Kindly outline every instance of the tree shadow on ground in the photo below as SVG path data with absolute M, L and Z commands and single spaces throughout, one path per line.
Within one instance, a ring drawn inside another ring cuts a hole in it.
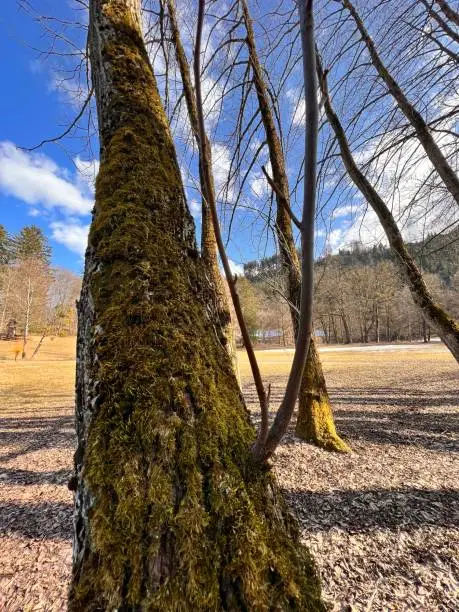
M 371 443 L 421 446 L 429 450 L 444 452 L 459 452 L 459 415 L 453 412 L 425 412 L 413 410 L 407 410 L 385 411 L 383 407 L 380 411 L 356 410 L 340 410 L 335 412 L 335 423 L 338 429 L 343 432 L 345 436 L 355 440 L 367 441 Z
M 444 528 L 459 528 L 459 491 L 450 489 L 437 490 L 406 488 L 406 489 L 357 491 L 353 490 L 326 492 L 320 492 L 284 490 L 287 500 L 298 516 L 304 531 L 312 533 L 337 528 L 349 533 L 365 532 L 376 528 L 409 532 L 425 526 L 432 526 Z
M 5 535 L 15 534 L 32 539 L 67 540 L 71 540 L 72 534 L 72 521 L 73 507 L 70 503 L 56 502 L 33 503 L 19 502 L 4 502 L 0 504 L 0 523 L 2 526 L 2 533 Z
M 12 450 L 0 455 L 0 462 L 6 462 L 25 454 L 45 449 L 68 448 L 75 448 L 74 416 L 59 416 L 57 417 L 40 417 L 23 419 L 19 418 L 0 418 L 0 453 L 4 447 L 21 446 L 16 450 Z
M 331 389 L 331 397 L 336 427 L 341 435 L 352 443 L 357 440 L 374 444 L 386 444 L 420 446 L 429 450 L 440 452 L 459 452 L 459 414 L 453 410 L 458 398 L 451 394 L 439 394 L 402 389 L 384 388 L 370 391 L 359 388 Z M 257 397 L 252 386 L 248 386 L 244 393 L 247 403 L 252 409 L 252 417 L 255 427 L 259 426 L 260 419 L 257 407 Z M 272 421 L 283 396 L 283 389 L 277 386 L 272 389 L 270 419 Z M 288 445 L 304 443 L 294 433 L 296 418 L 295 412 L 288 432 L 284 438 L 283 444 Z M 441 406 L 451 406 L 451 412 L 446 410 Z M 357 407 L 349 410 L 348 405 Z
M 453 391 L 440 393 L 433 391 L 427 392 L 419 391 L 415 391 L 411 388 L 396 388 L 392 387 L 373 389 L 371 390 L 359 387 L 353 387 L 351 388 L 330 388 L 330 394 L 333 401 L 341 404 L 364 405 L 375 405 L 387 407 L 402 407 L 423 408 L 443 406 L 456 406 L 458 401 L 457 395 Z
M 55 485 L 67 485 L 73 473 L 71 469 L 63 469 L 55 471 L 39 472 L 17 469 L 4 469 L 0 467 L 0 484 L 9 484 L 22 486 L 48 484 Z

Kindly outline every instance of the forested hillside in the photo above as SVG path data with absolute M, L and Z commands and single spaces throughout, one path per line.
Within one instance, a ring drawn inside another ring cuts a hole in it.
M 316 333 L 326 342 L 361 342 L 430 339 L 430 331 L 416 309 L 395 265 L 394 256 L 388 247 L 381 245 L 366 248 L 356 242 L 350 249 L 341 249 L 337 254 L 329 254 L 317 260 L 315 264 L 316 275 L 315 286 L 316 295 L 315 322 Z M 275 255 L 261 260 L 248 262 L 244 267 L 245 279 L 241 285 L 244 304 L 255 336 L 268 342 L 291 343 L 291 333 L 288 323 L 283 276 L 278 256 Z M 459 318 L 459 228 L 446 234 L 428 236 L 424 241 L 408 243 L 407 247 L 422 270 L 428 286 L 436 298 L 454 317 Z
M 459 227 L 448 233 L 429 235 L 425 240 L 416 242 L 407 243 L 407 248 L 415 258 L 418 265 L 424 272 L 438 275 L 443 283 L 447 286 L 452 286 L 455 276 L 459 270 Z M 372 266 L 384 261 L 394 261 L 394 256 L 389 247 L 381 244 L 366 248 L 356 241 L 349 249 L 340 249 L 336 254 L 329 254 L 316 260 L 316 266 L 332 262 L 345 267 Z M 251 281 L 257 282 L 273 276 L 277 277 L 280 271 L 279 260 L 277 254 L 260 260 L 250 261 L 244 265 L 244 275 Z

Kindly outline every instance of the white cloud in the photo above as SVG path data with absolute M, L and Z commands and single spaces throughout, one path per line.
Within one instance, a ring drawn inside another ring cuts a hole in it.
M 189 209 L 191 214 L 194 218 L 196 220 L 201 219 L 202 209 L 201 203 L 195 200 L 191 200 L 189 203 Z
M 80 215 L 88 215 L 94 203 L 76 179 L 74 184 L 68 177 L 68 172 L 59 168 L 51 159 L 42 154 L 25 152 L 17 149 L 13 143 L 5 141 L 0 143 L 0 190 L 7 195 L 13 196 L 34 207 L 40 206 L 46 209 L 58 209 L 67 214 Z
M 242 264 L 232 261 L 234 260 L 229 259 L 228 261 L 230 266 L 231 272 L 236 275 L 241 276 L 244 274 L 244 268 Z
M 339 246 L 341 242 L 343 234 L 343 230 L 339 228 L 332 230 L 327 236 L 327 245 L 329 245 L 332 250 L 333 250 Z
M 83 225 L 73 221 L 68 222 L 55 222 L 51 223 L 52 237 L 55 241 L 65 246 L 70 250 L 82 256 L 84 255 L 87 243 L 89 225 Z
M 231 157 L 229 148 L 219 143 L 212 143 L 212 164 L 217 197 L 224 198 L 230 202 L 235 200 L 236 195 L 234 187 L 234 180 L 232 180 L 227 189 L 226 187 L 231 167 Z
M 80 185 L 84 188 L 87 187 L 93 194 L 95 190 L 95 181 L 100 168 L 100 164 L 99 160 L 84 160 L 77 156 L 73 160 L 78 171 L 77 180 Z
M 358 209 L 358 207 L 354 205 L 343 205 L 345 206 L 336 207 L 331 214 L 331 218 L 333 219 L 343 217 L 345 217 L 356 213 Z
M 305 115 L 305 109 L 306 109 L 304 97 L 301 94 L 301 90 L 298 88 L 289 89 L 286 93 L 286 97 L 290 102 L 292 109 L 292 122 L 294 126 L 304 125 Z
M 260 199 L 264 197 L 268 194 L 268 184 L 266 178 L 262 175 L 256 175 L 251 181 L 250 185 L 251 189 L 256 196 Z
M 451 198 L 416 139 L 403 143 L 395 152 L 389 148 L 392 137 L 391 133 L 376 140 L 354 153 L 357 164 L 365 171 L 369 179 L 391 212 L 406 242 L 422 240 L 430 233 L 441 232 L 459 222 L 459 210 L 451 203 Z M 378 243 L 387 244 L 387 240 L 376 213 L 369 207 L 365 213 L 361 207 L 365 200 L 359 193 L 357 197 L 361 202 L 352 209 L 352 205 L 339 207 L 332 213 L 332 218 L 343 216 L 345 211 L 355 214 L 351 224 L 343 228 L 340 241 L 334 249 L 349 245 L 356 241 L 362 242 L 363 246 L 371 246 Z M 438 145 L 446 152 L 455 148 L 454 137 L 448 133 L 444 135 L 435 135 Z M 452 130 L 453 126 L 448 119 L 442 127 Z M 453 157 L 453 162 L 457 162 L 457 157 Z
M 56 92 L 63 102 L 70 105 L 75 111 L 80 111 L 89 94 L 87 84 L 83 82 L 80 74 L 76 74 L 75 78 L 69 78 L 67 74 L 60 74 L 56 72 L 52 72 L 50 76 L 49 86 L 49 91 Z M 84 56 L 85 52 L 83 51 L 81 55 Z
M 255 173 L 252 178 L 250 182 L 250 188 L 257 198 L 262 199 L 266 198 L 269 193 L 269 185 L 267 179 L 263 173 Z M 269 176 L 272 176 L 272 172 L 271 163 L 267 162 L 265 166 Z
M 223 87 L 212 78 L 208 76 L 205 76 L 201 83 L 202 88 L 203 110 L 206 121 L 206 131 L 210 131 L 217 121 L 220 115 Z

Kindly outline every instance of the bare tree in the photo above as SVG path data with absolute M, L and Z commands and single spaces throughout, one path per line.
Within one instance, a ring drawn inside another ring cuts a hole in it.
M 319 59 L 317 65 L 325 112 L 339 145 L 342 161 L 350 177 L 356 186 L 376 213 L 385 232 L 390 245 L 396 257 L 396 262 L 410 289 L 413 299 L 421 311 L 428 324 L 436 330 L 457 361 L 459 361 L 459 329 L 457 325 L 434 300 L 427 287 L 417 266 L 407 250 L 400 231 L 390 211 L 378 193 L 358 167 L 351 152 L 346 136 L 338 117 L 332 106 L 328 90 L 326 75 Z
M 196 97 L 196 106 L 198 125 L 200 160 L 200 172 L 207 196 L 207 204 L 213 228 L 213 233 L 225 274 L 226 279 L 251 368 L 258 396 L 261 413 L 261 424 L 256 443 L 256 448 L 265 443 L 268 434 L 269 394 L 265 389 L 259 367 L 252 344 L 250 334 L 245 321 L 236 285 L 236 279 L 233 275 L 226 252 L 220 228 L 215 198 L 212 194 L 213 180 L 212 175 L 210 145 L 205 128 L 201 84 L 201 41 L 204 22 L 205 0 L 199 0 L 196 39 L 194 55 L 194 70 Z
M 302 287 L 302 275 L 292 227 L 292 219 L 294 215 L 291 209 L 289 184 L 283 152 L 271 106 L 269 93 L 258 56 L 253 28 L 246 0 L 240 0 L 244 22 L 247 33 L 246 41 L 260 113 L 264 127 L 272 172 L 272 179 L 264 167 L 264 172 L 275 193 L 277 204 L 275 229 L 283 268 L 287 279 L 287 296 L 295 335 L 297 339 L 299 331 L 299 312 Z M 313 338 L 311 338 L 305 369 L 299 395 L 299 411 L 296 426 L 296 433 L 302 438 L 329 450 L 348 451 L 348 447 L 336 432 L 329 398 L 318 352 Z
M 299 393 L 305 368 L 312 335 L 312 327 L 314 276 L 313 270 L 314 258 L 314 234 L 316 187 L 317 147 L 319 111 L 317 97 L 317 80 L 315 66 L 315 54 L 313 6 L 312 0 L 307 0 L 305 4 L 298 2 L 298 6 L 301 34 L 303 62 L 303 73 L 306 110 L 305 125 L 304 182 L 304 192 L 302 217 L 299 223 L 302 249 L 301 274 L 302 278 L 298 325 L 294 357 L 283 400 L 265 441 L 259 440 L 254 454 L 261 458 L 270 456 L 273 452 L 286 431 L 292 416 Z
M 449 3 L 445 0 L 436 0 L 436 4 L 438 4 L 440 8 L 443 12 L 447 18 L 456 24 L 456 26 L 459 26 L 459 13 L 451 7 Z
M 201 236 L 201 256 L 208 270 L 208 274 L 215 286 L 215 291 L 217 298 L 217 307 L 220 312 L 221 327 L 225 330 L 226 345 L 231 357 L 235 371 L 239 379 L 239 373 L 233 328 L 227 294 L 219 267 L 217 253 L 218 248 L 212 221 L 211 207 L 216 208 L 215 184 L 212 169 L 211 147 L 206 134 L 205 137 L 207 141 L 205 147 L 199 147 L 199 119 L 195 92 L 193 88 L 190 70 L 187 57 L 182 43 L 176 16 L 175 0 L 167 0 L 167 9 L 169 14 L 172 43 L 174 47 L 176 60 L 179 68 L 188 115 L 192 131 L 201 155 L 206 155 L 207 159 L 199 163 L 200 175 L 200 184 L 202 199 L 201 209 L 202 213 Z M 203 171 L 204 166 L 208 171 Z
M 371 61 L 381 79 L 382 79 L 401 110 L 412 126 L 429 159 L 448 190 L 459 206 L 459 178 L 440 149 L 421 114 L 417 110 L 409 101 L 402 89 L 385 66 L 361 18 L 353 4 L 348 0 L 337 0 L 348 10 L 354 21 L 370 56 Z
M 45 317 L 50 280 L 49 269 L 46 263 L 39 258 L 33 257 L 28 257 L 17 261 L 12 265 L 11 294 L 10 308 L 21 329 L 22 343 L 22 359 L 26 358 L 30 332 L 33 325 L 39 328 Z

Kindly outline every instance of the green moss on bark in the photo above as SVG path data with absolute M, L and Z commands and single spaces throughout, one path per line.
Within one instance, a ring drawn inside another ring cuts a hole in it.
M 321 364 L 314 340 L 312 340 L 310 346 L 306 365 L 300 389 L 299 398 L 298 415 L 295 430 L 296 435 L 302 439 L 328 451 L 343 452 L 350 452 L 350 448 L 337 433 Z
M 101 3 L 114 33 L 102 52 L 114 86 L 107 113 L 114 121 L 103 127 L 103 156 L 97 181 L 95 214 L 89 237 L 90 262 L 84 280 L 93 303 L 94 321 L 88 341 L 94 366 L 86 373 L 92 390 L 83 411 L 91 417 L 87 435 L 81 440 L 79 453 L 84 453 L 83 467 L 77 469 L 79 478 L 77 497 L 90 500 L 85 509 L 77 509 L 77 525 L 84 524 L 84 535 L 74 567 L 69 603 L 70 611 L 115 610 L 205 611 L 210 610 L 323 610 L 315 567 L 306 549 L 300 545 L 296 526 L 287 511 L 271 473 L 253 467 L 249 450 L 255 435 L 227 354 L 220 338 L 202 263 L 190 254 L 190 218 L 184 207 L 183 191 L 173 145 L 145 51 L 132 19 L 123 20 L 119 12 L 124 2 L 111 0 Z

